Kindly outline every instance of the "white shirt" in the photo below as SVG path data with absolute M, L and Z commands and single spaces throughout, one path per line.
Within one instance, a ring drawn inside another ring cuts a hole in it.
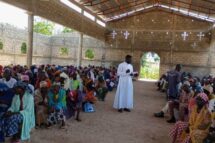
M 12 78 L 11 77 L 9 81 L 5 81 L 7 80 L 5 78 L 1 78 L 3 79 L 0 79 L 0 82 L 5 83 L 9 88 L 13 88 L 17 81 L 15 80 L 17 79 Z

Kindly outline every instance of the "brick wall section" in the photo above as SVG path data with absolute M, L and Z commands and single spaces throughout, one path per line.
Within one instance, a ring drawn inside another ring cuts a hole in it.
M 160 75 L 171 69 L 173 69 L 176 64 L 182 64 L 185 70 L 192 72 L 196 75 L 202 76 L 211 73 L 213 65 L 215 69 L 215 59 L 213 56 L 215 53 L 215 42 L 211 43 L 215 38 L 212 23 L 202 21 L 188 17 L 171 14 L 166 12 L 158 11 L 152 11 L 147 13 L 138 15 L 124 19 L 115 21 L 109 23 L 110 32 L 115 29 L 117 33 L 116 39 L 112 39 L 109 34 L 107 37 L 107 42 L 110 46 L 110 52 L 113 49 L 120 49 L 118 52 L 119 56 L 125 49 L 129 49 L 131 54 L 134 56 L 134 64 L 136 69 L 139 69 L 140 63 L 140 59 L 141 55 L 145 52 L 156 52 L 160 56 L 161 60 Z M 126 41 L 122 33 L 126 31 L 126 30 L 130 33 L 129 37 Z M 189 35 L 185 41 L 181 35 L 183 32 L 187 32 Z M 198 36 L 199 32 L 204 32 L 205 36 L 200 41 Z
M 77 54 L 77 49 L 79 45 L 79 33 L 74 33 L 55 35 L 50 37 L 34 33 L 33 54 L 33 63 L 36 64 L 56 64 L 65 65 L 76 64 Z M 18 29 L 9 25 L 0 24 L 0 39 L 3 43 L 4 45 L 3 50 L 0 50 L 0 64 L 6 65 L 11 64 L 18 64 L 25 65 L 26 63 L 26 54 L 21 54 L 21 46 L 22 42 L 26 42 L 27 44 L 27 32 L 26 30 Z M 84 35 L 83 46 L 83 53 L 82 57 L 84 60 L 84 56 L 85 52 L 88 48 L 92 48 L 94 50 L 95 54 L 95 60 L 91 61 L 85 60 L 84 61 L 88 66 L 88 64 L 95 65 L 101 65 L 101 57 L 104 51 L 103 48 L 105 47 L 105 43 L 99 40 L 89 36 Z M 61 47 L 66 47 L 70 50 L 68 56 L 61 56 L 59 51 Z

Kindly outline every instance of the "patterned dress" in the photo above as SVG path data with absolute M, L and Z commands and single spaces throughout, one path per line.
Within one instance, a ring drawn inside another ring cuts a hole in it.
M 208 107 L 203 107 L 199 113 L 197 112 L 197 108 L 195 105 L 194 109 L 193 109 L 189 119 L 189 123 L 187 122 L 180 122 L 182 121 L 177 122 L 173 128 L 170 133 L 170 137 L 172 138 L 172 143 L 202 143 L 205 138 L 206 138 L 208 134 L 211 121 L 211 115 L 207 108 Z M 188 132 L 187 130 L 189 130 L 189 134 Z

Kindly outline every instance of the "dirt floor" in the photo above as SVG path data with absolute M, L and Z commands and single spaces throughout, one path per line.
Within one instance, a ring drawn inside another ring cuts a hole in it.
M 31 136 L 31 143 L 169 143 L 170 141 L 168 135 L 169 130 L 173 126 L 166 123 L 166 119 L 158 119 L 153 117 L 153 113 L 160 110 L 165 103 L 165 95 L 157 91 L 154 83 L 135 81 L 134 84 L 134 108 L 131 113 L 122 112 L 124 113 L 119 113 L 112 108 L 115 92 L 109 93 L 105 102 L 98 102 L 96 105 L 96 113 L 81 113 L 82 122 L 77 122 L 73 119 L 68 120 L 66 129 L 60 129 L 56 126 L 49 129 L 40 129 L 34 130 Z

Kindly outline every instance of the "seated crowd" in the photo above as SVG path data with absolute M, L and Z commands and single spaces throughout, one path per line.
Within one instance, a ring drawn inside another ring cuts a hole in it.
M 60 66 L 51 65 L 31 66 L 30 69 L 25 66 L 15 65 L 16 66 L 11 65 L 9 66 L 0 66 L 0 142 L 4 142 L 5 137 L 12 137 L 11 142 L 18 142 L 21 140 L 26 140 L 30 139 L 30 133 L 32 128 L 49 127 L 55 124 L 59 125 L 61 129 L 64 128 L 66 124 L 66 120 L 74 116 L 77 121 L 81 121 L 80 116 L 80 111 L 91 112 L 95 111 L 95 104 L 97 100 L 104 101 L 108 91 L 112 91 L 117 85 L 117 79 L 116 70 L 114 67 L 109 69 L 101 67 L 87 66 L 89 67 Z
M 215 91 L 215 77 L 209 76 L 203 77 L 201 81 L 200 78 L 194 76 L 190 73 L 185 72 L 180 75 L 181 79 L 176 80 L 177 82 L 175 88 L 176 93 L 177 92 L 176 96 L 172 96 L 173 90 L 169 87 L 173 84 L 170 76 L 174 74 L 168 73 L 161 77 L 158 83 L 158 90 L 167 92 L 168 101 L 164 107 L 160 112 L 154 114 L 155 117 L 163 118 L 165 114 L 169 113 L 170 119 L 166 121 L 169 123 L 175 123 L 174 127 L 170 130 L 170 135 L 172 143 L 211 143 L 215 142 Z M 178 70 L 176 66 L 176 71 L 180 71 L 180 67 Z

